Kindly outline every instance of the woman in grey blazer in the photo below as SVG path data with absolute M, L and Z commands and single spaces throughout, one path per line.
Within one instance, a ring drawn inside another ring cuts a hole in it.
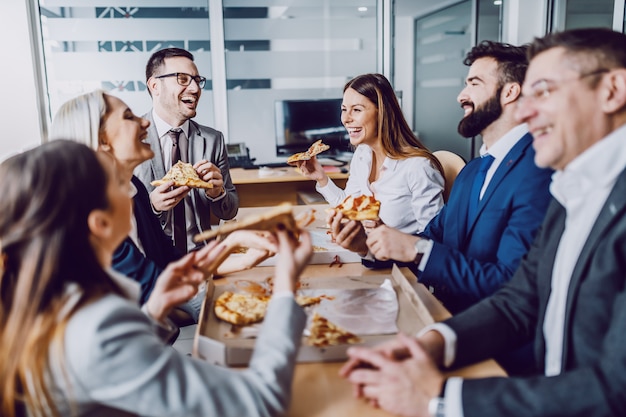
M 312 252 L 310 236 L 304 231 L 300 242 L 293 241 L 283 230 L 276 231 L 280 254 L 275 272 L 274 291 L 249 369 L 239 372 L 217 367 L 181 354 L 163 343 L 154 333 L 151 323 L 128 296 L 124 278 L 111 276 L 110 267 L 113 252 L 128 233 L 130 225 L 130 200 L 127 182 L 117 176 L 112 158 L 74 142 L 57 140 L 13 157 L 0 164 L 0 181 L 5 191 L 0 203 L 0 273 L 0 377 L 3 383 L 0 393 L 0 415 L 7 417 L 28 415 L 127 416 L 271 416 L 284 414 L 289 404 L 294 362 L 306 317 L 293 298 L 297 280 Z M 166 282 L 178 283 L 180 291 L 194 291 L 205 275 L 193 267 L 195 254 L 191 253 L 168 266 L 163 273 L 170 278 Z

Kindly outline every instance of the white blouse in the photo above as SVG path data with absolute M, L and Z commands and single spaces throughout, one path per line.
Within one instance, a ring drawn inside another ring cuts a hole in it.
M 385 224 L 406 233 L 413 234 L 421 232 L 432 218 L 436 215 L 444 204 L 443 200 L 444 178 L 426 157 L 414 157 L 398 160 L 385 158 L 377 181 L 370 183 L 369 178 L 371 172 L 373 151 L 368 145 L 359 145 L 356 150 L 351 161 L 349 178 L 344 191 L 329 179 L 328 184 L 324 187 L 316 186 L 316 190 L 322 195 L 331 206 L 335 207 L 345 199 L 347 195 L 357 196 L 364 195 L 374 195 L 381 203 L 379 216 Z

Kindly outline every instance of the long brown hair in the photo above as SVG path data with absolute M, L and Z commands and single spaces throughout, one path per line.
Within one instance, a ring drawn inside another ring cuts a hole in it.
M 393 159 L 404 159 L 417 156 L 428 158 L 433 166 L 438 169 L 443 177 L 443 168 L 438 160 L 414 134 L 405 119 L 393 88 L 385 76 L 378 74 L 364 74 L 356 77 L 347 82 L 343 91 L 351 88 L 368 99 L 376 106 L 378 113 L 377 121 L 378 129 L 378 136 L 381 140 L 382 146 L 387 156 Z
M 3 187 L 3 195 L 0 201 L 0 250 L 3 260 L 0 266 L 0 379 L 2 383 L 0 398 L 0 416 L 9 417 L 26 415 L 26 408 L 31 415 L 38 416 L 59 414 L 49 387 L 45 384 L 50 381 L 51 361 L 63 363 L 63 338 L 66 325 L 72 314 L 87 303 L 109 292 L 119 293 L 119 289 L 101 267 L 90 243 L 87 218 L 94 209 L 107 209 L 107 175 L 94 151 L 84 145 L 59 139 L 13 157 L 0 164 L 0 183 Z M 65 305 L 68 298 L 68 285 L 73 283 L 80 289 L 78 302 L 70 306 Z M 53 351 L 60 357 L 50 357 Z

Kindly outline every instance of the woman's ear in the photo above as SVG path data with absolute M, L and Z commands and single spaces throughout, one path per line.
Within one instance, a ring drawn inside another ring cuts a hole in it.
M 112 228 L 112 223 L 110 218 L 108 214 L 102 210 L 96 209 L 91 212 L 88 216 L 87 220 L 89 229 L 92 235 L 93 236 L 98 239 L 105 239 L 111 236 Z

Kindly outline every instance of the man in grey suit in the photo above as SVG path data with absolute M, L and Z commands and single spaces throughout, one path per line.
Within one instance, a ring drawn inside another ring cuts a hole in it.
M 351 358 L 341 371 L 356 387 L 357 393 L 389 411 L 406 416 L 626 416 L 626 206 L 626 35 L 606 29 L 579 29 L 550 35 L 535 40 L 529 50 L 530 64 L 522 90 L 523 96 L 517 115 L 519 120 L 527 123 L 534 137 L 535 161 L 538 166 L 556 169 L 551 186 L 552 201 L 538 236 L 510 283 L 496 294 L 453 318 L 424 329 L 415 339 L 405 336 L 377 349 L 354 348 L 349 351 Z M 528 378 L 445 379 L 441 369 L 466 365 L 513 349 L 534 339 L 536 357 L 543 374 Z
M 153 110 L 143 116 L 150 121 L 147 140 L 156 156 L 137 167 L 134 173 L 145 185 L 150 193 L 150 200 L 164 230 L 173 238 L 175 246 L 182 252 L 193 249 L 195 245 L 192 239 L 194 235 L 210 228 L 210 213 L 221 219 L 231 219 L 237 214 L 239 203 L 238 196 L 230 176 L 226 147 L 222 133 L 209 127 L 203 126 L 191 120 L 196 114 L 196 110 L 206 79 L 198 74 L 193 55 L 184 49 L 168 48 L 155 52 L 150 58 L 146 67 L 146 84 L 153 101 Z M 211 189 L 191 189 L 185 186 L 172 188 L 172 182 L 155 187 L 150 184 L 154 180 L 162 178 L 178 158 L 193 165 L 199 177 L 214 185 Z

